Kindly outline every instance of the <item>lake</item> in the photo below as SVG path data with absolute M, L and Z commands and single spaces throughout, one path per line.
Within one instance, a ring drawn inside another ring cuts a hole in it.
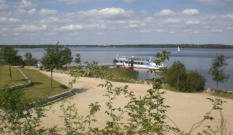
M 149 58 L 153 58 L 154 54 L 163 50 L 171 51 L 170 60 L 165 63 L 168 67 L 173 64 L 173 62 L 177 61 L 181 61 L 185 65 L 187 70 L 194 70 L 202 74 L 206 79 L 206 88 L 216 88 L 216 82 L 212 81 L 211 77 L 208 73 L 208 69 L 210 68 L 212 61 L 216 56 L 217 54 L 221 54 L 225 55 L 228 59 L 227 60 L 228 66 L 224 67 L 224 72 L 230 75 L 229 79 L 223 83 L 219 83 L 219 88 L 226 90 L 233 90 L 233 49 L 211 49 L 189 48 L 181 48 L 180 52 L 177 51 L 177 48 L 112 48 L 108 47 L 104 48 L 94 47 L 74 47 L 70 48 L 72 52 L 73 58 L 78 52 L 81 56 L 81 60 L 82 62 L 86 61 L 90 62 L 94 61 L 98 61 L 100 65 L 113 65 L 113 59 L 117 56 L 132 56 Z M 17 49 L 20 55 L 24 55 L 27 52 L 31 52 L 33 56 L 40 60 L 44 54 L 44 49 L 40 48 L 34 48 L 32 49 Z M 145 71 L 139 70 L 139 80 L 143 80 L 152 76 Z

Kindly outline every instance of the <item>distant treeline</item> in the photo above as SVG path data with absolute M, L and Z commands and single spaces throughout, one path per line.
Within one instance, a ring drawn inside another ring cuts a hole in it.
M 214 48 L 225 49 L 232 48 L 233 50 L 233 45 L 215 44 L 125 44 L 123 45 L 61 45 L 59 46 L 72 47 L 106 47 L 123 48 L 177 48 L 178 46 L 182 48 Z M 43 48 L 52 47 L 56 45 L 48 45 L 42 44 L 44 45 L 0 45 L 0 48 L 7 46 L 10 46 L 14 48 Z

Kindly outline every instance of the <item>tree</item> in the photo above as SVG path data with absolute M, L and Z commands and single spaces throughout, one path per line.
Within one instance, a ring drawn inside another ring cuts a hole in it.
M 229 75 L 223 73 L 224 68 L 223 67 L 229 64 L 226 63 L 226 57 L 223 55 L 217 55 L 215 59 L 213 59 L 212 64 L 212 65 L 209 70 L 208 72 L 212 77 L 213 80 L 216 81 L 216 85 L 218 90 L 218 84 L 219 82 L 223 82 L 224 80 L 228 79 Z
M 174 62 L 172 66 L 168 69 L 165 76 L 167 83 L 173 87 L 174 87 L 178 90 L 183 90 L 185 86 L 184 82 L 185 82 L 187 76 L 186 74 L 186 70 L 184 64 L 183 64 L 179 61 L 175 62 Z
M 72 57 L 72 53 L 70 49 L 69 48 L 65 48 L 65 49 L 61 51 L 61 63 L 62 65 L 66 65 L 71 63 L 73 58 Z
M 62 62 L 61 61 L 62 48 L 61 48 L 57 43 L 55 47 L 49 47 L 45 49 L 45 53 L 46 52 L 43 58 L 42 59 L 42 63 L 45 68 L 46 69 L 50 71 L 51 75 L 50 84 L 51 89 L 52 87 L 52 74 L 54 69 L 62 68 L 62 67 L 64 63 Z
M 30 66 L 36 65 L 38 61 L 36 58 L 33 58 L 31 53 L 29 52 L 28 52 L 24 55 L 25 59 L 24 61 L 25 65 Z
M 81 62 L 81 57 L 79 53 L 76 54 L 75 62 L 76 64 L 80 64 Z
M 9 67 L 9 74 L 12 81 L 12 76 L 11 67 L 12 65 L 16 65 L 22 62 L 19 62 L 22 60 L 21 56 L 18 56 L 17 54 L 17 50 L 16 50 L 13 48 L 9 46 L 5 46 L 7 47 L 2 48 L 0 52 L 1 61 L 5 64 L 7 64 Z
M 25 65 L 23 64 L 25 64 L 22 58 L 22 56 L 15 56 L 13 66 Z

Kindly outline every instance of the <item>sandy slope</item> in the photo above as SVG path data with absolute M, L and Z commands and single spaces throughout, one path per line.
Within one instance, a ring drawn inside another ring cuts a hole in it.
M 206 98 L 211 97 L 211 96 L 205 93 L 197 93 L 193 94 L 187 93 L 179 93 L 170 91 L 166 91 L 165 97 L 166 99 L 166 103 L 172 107 L 168 109 L 168 116 L 174 121 L 175 121 L 179 128 L 186 131 L 190 129 L 193 123 L 197 122 L 202 119 L 202 117 L 206 112 L 210 110 L 211 104 Z M 105 89 L 96 86 L 105 82 L 104 80 L 92 78 L 80 78 L 74 86 L 76 88 L 83 89 L 79 93 L 66 100 L 72 104 L 76 104 L 78 108 L 81 115 L 85 115 L 88 111 L 88 105 L 97 101 L 102 105 L 101 111 L 97 113 L 96 117 L 99 121 L 93 126 L 103 127 L 107 118 L 104 112 L 106 108 L 105 105 L 106 97 L 104 97 Z M 47 113 L 48 117 L 45 119 L 43 119 L 43 126 L 48 127 L 52 127 L 56 125 L 60 127 L 64 124 L 62 118 L 57 117 L 62 114 L 60 110 L 60 104 L 69 104 L 61 101 L 53 104 Z M 223 99 L 228 102 L 224 104 L 223 109 L 224 107 L 223 113 L 226 123 L 227 131 L 233 133 L 233 100 L 227 99 Z M 147 89 L 151 88 L 151 86 L 147 84 L 137 84 L 125 83 L 113 82 L 113 86 L 121 86 L 128 85 L 129 87 L 128 89 L 135 92 L 139 96 L 145 94 Z M 54 79 L 65 84 L 67 84 L 71 79 L 68 75 L 60 73 L 54 73 Z M 217 113 L 212 114 L 216 119 L 211 122 L 205 124 L 210 124 L 214 127 L 220 123 L 220 115 Z M 116 104 L 117 105 L 122 106 L 127 102 L 122 98 L 118 98 Z M 45 74 L 49 75 L 49 73 L 43 72 Z

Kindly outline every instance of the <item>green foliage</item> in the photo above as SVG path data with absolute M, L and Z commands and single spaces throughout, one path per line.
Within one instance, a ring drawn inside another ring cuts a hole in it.
M 46 70 L 47 68 L 49 71 L 53 71 L 56 67 L 57 69 L 62 67 L 62 63 L 61 65 L 62 62 L 60 61 L 61 59 L 61 52 L 62 52 L 60 47 L 57 45 L 54 47 L 50 47 L 45 49 L 45 53 L 46 52 L 43 58 L 42 59 L 42 63 Z
M 37 64 L 38 60 L 35 58 L 33 58 L 31 53 L 29 52 L 27 52 L 27 54 L 26 52 L 24 56 L 25 58 L 24 62 L 26 66 L 35 66 Z
M 0 52 L 0 56 L 2 60 L 4 63 L 5 64 L 10 65 L 14 65 L 16 57 L 17 57 L 17 50 L 16 50 L 13 48 L 9 46 L 2 48 Z
M 85 116 L 81 116 L 78 114 L 78 110 L 75 104 L 69 105 L 66 106 L 62 104 L 60 107 L 63 113 L 62 117 L 61 115 L 60 117 L 64 119 L 64 123 L 65 127 L 60 130 L 65 132 L 62 133 L 65 133 L 67 135 L 73 135 L 75 134 L 80 135 L 86 133 L 84 132 L 88 132 L 88 134 L 93 133 L 99 132 L 96 129 L 92 128 L 91 124 L 97 121 L 96 120 L 94 117 L 96 112 L 100 110 L 100 106 L 97 101 L 96 103 L 89 104 L 89 110 L 90 108 L 89 114 L 88 114 Z
M 71 72 L 71 76 L 73 76 L 75 78 L 73 82 L 74 83 L 78 77 L 93 77 L 104 78 L 105 74 L 104 69 L 104 67 L 100 67 L 98 64 L 98 62 L 94 61 L 92 62 L 94 63 L 85 62 L 86 67 L 85 65 L 85 67 L 79 66 L 77 66 L 77 68 Z
M 79 53 L 76 54 L 75 63 L 77 64 L 81 64 L 81 57 Z
M 166 76 L 165 79 L 166 77 L 166 82 L 173 87 L 174 87 L 178 90 L 183 91 L 185 91 L 185 84 L 187 76 L 186 71 L 184 64 L 180 63 L 182 62 L 176 61 L 178 62 L 174 62 L 172 66 L 168 69 L 165 75 Z
M 104 72 L 105 72 L 105 76 L 104 78 L 112 81 L 127 82 L 136 82 L 138 77 L 138 71 L 126 69 L 116 68 L 111 68 L 105 67 L 107 68 L 103 68 Z
M 62 67 L 65 63 L 66 65 L 68 61 L 67 61 L 69 53 L 66 53 L 70 51 L 69 50 L 67 51 L 62 50 L 62 47 L 59 46 L 57 42 L 57 45 L 54 47 L 49 47 L 44 51 L 46 52 L 43 58 L 42 57 L 42 61 L 43 67 L 51 72 L 50 88 L 51 87 L 52 89 L 52 73 L 54 69 L 57 69 L 62 68 Z
M 23 135 L 21 134 L 28 135 L 37 135 L 45 133 L 46 129 L 45 129 L 40 125 L 42 116 L 43 117 L 45 117 L 44 111 L 45 111 L 43 108 L 36 106 L 33 107 L 33 109 L 24 109 L 24 105 L 22 103 L 21 99 L 22 94 L 20 90 L 14 90 L 8 89 L 0 93 L 0 101 L 1 99 L 0 105 L 1 109 L 0 110 L 0 134 L 6 134 Z
M 204 90 L 205 82 L 206 81 L 204 77 L 200 74 L 197 72 L 193 71 L 189 71 L 188 73 L 187 71 L 187 76 L 185 84 L 185 88 L 186 92 L 195 92 L 202 91 Z
M 218 84 L 219 82 L 223 82 L 224 80 L 228 79 L 229 75 L 223 73 L 224 68 L 223 67 L 227 65 L 226 61 L 226 57 L 223 55 L 217 55 L 215 59 L 213 59 L 212 64 L 212 65 L 209 70 L 208 72 L 211 76 L 212 74 L 212 79 L 216 81 L 216 85 L 218 89 Z
M 195 71 L 192 71 L 186 72 L 185 65 L 178 61 L 176 62 L 174 62 L 172 66 L 168 69 L 164 75 L 165 81 L 167 83 L 172 87 L 176 88 L 176 90 L 184 92 L 197 92 L 202 91 L 204 90 L 205 82 L 206 81 L 204 77 L 202 75 Z
M 66 48 L 62 50 L 61 53 L 61 57 L 60 62 L 61 60 L 61 65 L 66 65 L 71 63 L 73 58 L 72 57 L 72 53 L 70 49 L 68 48 Z
M 10 89 L 7 89 L 0 91 L 0 107 L 5 109 L 8 110 L 17 110 L 20 106 L 22 102 L 20 97 L 23 95 L 22 91 Z
M 85 72 L 84 76 L 91 77 L 96 77 L 103 78 L 104 77 L 104 73 L 102 69 L 102 67 L 98 66 L 98 62 L 97 61 L 93 61 L 93 63 L 91 63 L 85 62 L 86 68 L 85 67 Z
M 11 74 L 9 74 L 12 81 L 12 77 L 11 66 L 14 65 L 19 65 L 23 64 L 23 62 L 22 57 L 17 55 L 17 50 L 16 50 L 13 48 L 9 46 L 5 47 L 0 50 L 0 58 L 2 63 L 8 65 L 9 65 L 9 72 Z

